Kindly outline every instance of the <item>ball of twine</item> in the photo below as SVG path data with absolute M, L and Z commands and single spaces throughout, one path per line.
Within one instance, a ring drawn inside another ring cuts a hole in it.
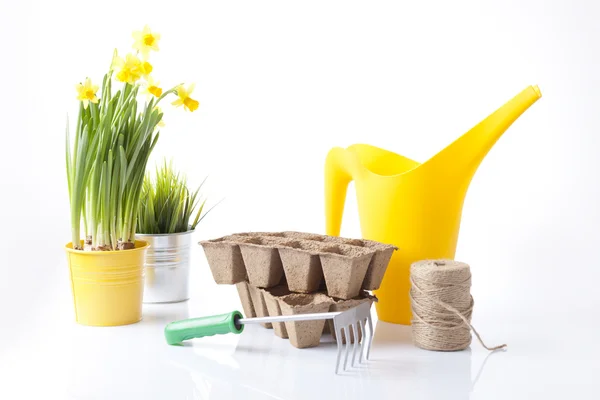
M 493 351 L 506 347 L 506 344 L 493 347 L 486 346 L 480 336 L 471 323 L 474 301 L 470 293 L 471 281 L 470 265 L 452 260 L 441 259 L 439 260 L 425 260 L 413 263 L 410 269 L 411 288 L 410 293 L 412 316 L 412 324 L 413 340 L 418 347 L 429 350 L 446 351 L 454 351 L 466 349 L 472 341 L 471 330 L 474 332 L 480 344 L 488 350 Z

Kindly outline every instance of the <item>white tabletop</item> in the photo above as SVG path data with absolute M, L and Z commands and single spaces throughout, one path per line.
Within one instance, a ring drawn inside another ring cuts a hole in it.
M 194 287 L 192 299 L 184 303 L 144 306 L 144 317 L 141 322 L 127 326 L 104 328 L 79 326 L 74 321 L 67 275 L 63 273 L 48 285 L 54 288 L 39 299 L 36 314 L 17 322 L 16 329 L 2 329 L 0 398 L 97 399 L 226 399 L 242 396 L 246 399 L 359 399 L 461 399 L 596 398 L 600 391 L 598 358 L 600 354 L 597 320 L 573 317 L 568 321 L 543 316 L 513 316 L 509 319 L 478 315 L 476 306 L 474 321 L 489 344 L 508 343 L 508 350 L 490 353 L 474 341 L 468 350 L 451 353 L 424 351 L 413 346 L 410 327 L 390 324 L 375 320 L 375 335 L 369 363 L 336 376 L 334 372 L 336 348 L 330 337 L 325 339 L 318 348 L 298 349 L 261 326 L 247 326 L 242 334 L 218 336 L 191 340 L 184 346 L 169 346 L 164 342 L 163 327 L 171 321 L 239 309 L 240 305 L 234 286 L 216 286 L 205 271 L 192 274 Z

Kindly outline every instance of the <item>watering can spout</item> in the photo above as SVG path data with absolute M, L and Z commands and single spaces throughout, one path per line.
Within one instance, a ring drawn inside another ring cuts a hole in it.
M 478 167 L 489 151 L 506 130 L 532 105 L 541 97 L 541 91 L 537 85 L 529 86 L 522 91 L 475 126 L 421 166 L 438 176 L 452 177 L 451 182 L 460 182 L 468 184 L 475 173 Z

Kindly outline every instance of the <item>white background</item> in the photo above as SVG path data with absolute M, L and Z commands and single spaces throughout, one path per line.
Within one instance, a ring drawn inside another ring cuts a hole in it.
M 477 171 L 466 199 L 456 258 L 471 264 L 476 306 L 474 322 L 492 342 L 520 340 L 566 368 L 560 357 L 597 362 L 599 346 L 584 342 L 597 336 L 600 299 L 598 288 L 599 191 L 600 95 L 600 3 L 592 0 L 432 1 L 188 1 L 104 1 L 0 2 L 1 141 L 0 218 L 0 360 L 19 360 L 22 367 L 47 359 L 52 343 L 32 351 L 30 336 L 42 337 L 49 324 L 73 324 L 69 304 L 55 300 L 70 295 L 63 247 L 70 239 L 67 190 L 64 168 L 64 133 L 67 114 L 74 120 L 77 107 L 74 84 L 89 76 L 100 82 L 116 46 L 124 54 L 132 43 L 131 32 L 147 24 L 162 34 L 161 51 L 153 56 L 156 77 L 165 87 L 181 82 L 196 82 L 194 97 L 202 104 L 194 114 L 164 105 L 166 124 L 152 161 L 168 156 L 197 184 L 207 175 L 209 202 L 225 199 L 198 227 L 195 240 L 248 230 L 293 230 L 323 232 L 323 164 L 329 148 L 366 142 L 423 162 L 531 83 L 539 85 L 543 95 L 501 138 Z M 237 305 L 232 288 L 218 288 L 200 271 L 195 284 L 209 291 L 197 295 Z M 361 236 L 353 193 L 350 187 L 342 235 Z M 589 368 L 580 366 L 572 380 L 565 378 L 565 385 L 578 384 L 583 394 L 589 394 Z M 201 252 L 195 252 L 196 269 L 207 269 Z M 508 393 L 492 385 L 482 398 Z M 197 316 L 215 308 L 198 305 Z M 569 353 L 568 346 L 579 348 L 583 353 Z M 6 369 L 15 373 L 17 368 L 5 362 Z M 568 353 L 552 356 L 558 347 Z

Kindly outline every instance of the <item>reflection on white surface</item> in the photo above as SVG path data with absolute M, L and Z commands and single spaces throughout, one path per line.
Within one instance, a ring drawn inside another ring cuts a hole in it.
M 352 368 L 338 376 L 334 375 L 335 345 L 331 338 L 326 338 L 319 348 L 298 350 L 292 347 L 287 342 L 261 327 L 250 326 L 238 337 L 231 336 L 210 340 L 206 338 L 191 341 L 189 346 L 184 346 L 169 354 L 169 363 L 188 375 L 192 393 L 201 394 L 200 398 L 230 398 L 241 391 L 249 398 L 265 398 L 304 399 L 314 397 L 316 388 L 329 398 L 351 398 L 376 395 L 383 399 L 398 398 L 397 389 L 401 388 L 408 393 L 419 393 L 420 398 L 431 399 L 445 398 L 468 399 L 474 386 L 471 364 L 472 355 L 471 350 L 444 354 L 428 352 L 413 348 L 411 343 L 410 328 L 377 322 L 372 357 L 367 364 Z M 401 348 L 406 351 L 404 359 L 398 357 Z M 483 362 L 477 375 L 483 373 Z M 234 337 L 237 343 L 227 339 Z
M 184 346 L 169 346 L 164 343 L 162 329 L 167 322 L 189 317 L 189 303 L 168 305 L 146 305 L 146 318 L 141 323 L 125 327 L 101 329 L 76 326 L 71 326 L 69 359 L 62 366 L 69 366 L 66 371 L 68 392 L 73 398 L 125 398 L 129 395 L 138 398 L 170 398 L 227 399 L 243 393 L 249 399 L 262 398 L 299 399 L 314 398 L 316 390 L 329 398 L 356 398 L 364 396 L 376 396 L 380 399 L 397 399 L 400 390 L 405 393 L 419 393 L 420 398 L 433 399 L 450 396 L 457 399 L 468 399 L 472 388 L 471 369 L 471 351 L 444 354 L 422 351 L 411 346 L 410 328 L 377 322 L 371 360 L 336 376 L 334 372 L 336 349 L 335 342 L 328 336 L 317 349 L 296 349 L 285 340 L 275 336 L 272 331 L 258 326 L 247 326 L 242 334 L 207 337 L 186 342 Z
M 227 293 L 231 288 L 217 288 L 227 302 L 214 304 L 208 296 L 197 295 L 192 301 L 173 304 L 144 306 L 144 319 L 139 323 L 122 327 L 99 328 L 80 326 L 73 322 L 69 292 L 53 298 L 40 311 L 40 319 L 29 323 L 35 328 L 22 333 L 18 342 L 3 341 L 1 349 L 0 376 L 9 378 L 0 385 L 0 398 L 123 399 L 232 399 L 243 395 L 245 399 L 389 399 L 512 399 L 537 397 L 556 398 L 597 393 L 600 388 L 596 378 L 597 364 L 600 347 L 594 340 L 598 327 L 596 322 L 579 334 L 579 340 L 565 344 L 564 337 L 569 329 L 544 318 L 480 323 L 492 341 L 498 337 L 509 344 L 508 350 L 489 354 L 475 342 L 465 351 L 447 353 L 426 351 L 413 347 L 410 327 L 376 321 L 371 360 L 335 376 L 336 346 L 330 336 L 324 337 L 320 347 L 298 350 L 269 330 L 256 326 L 247 326 L 241 335 L 228 334 L 191 340 L 180 346 L 168 346 L 164 340 L 163 327 L 174 320 L 229 311 L 239 307 L 234 293 Z

